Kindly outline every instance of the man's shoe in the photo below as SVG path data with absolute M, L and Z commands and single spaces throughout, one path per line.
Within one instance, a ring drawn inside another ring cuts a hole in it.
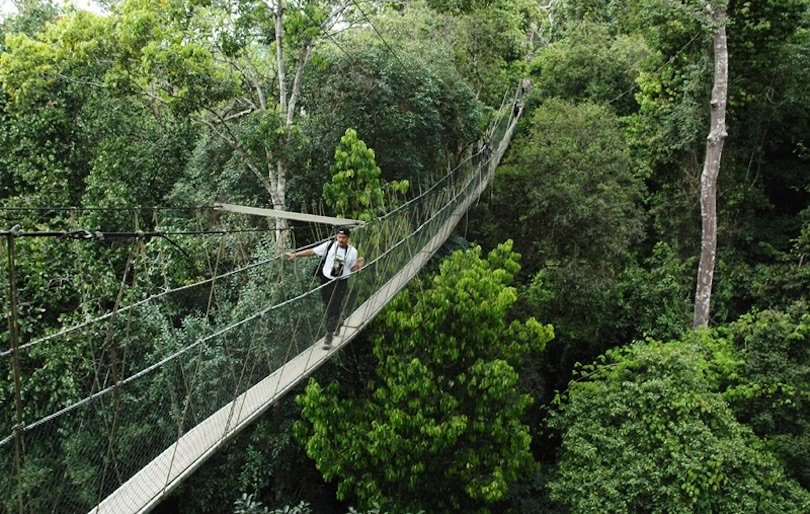
M 328 350 L 332 348 L 332 344 L 333 334 L 330 332 L 328 332 L 325 337 L 324 339 L 323 348 L 324 350 Z

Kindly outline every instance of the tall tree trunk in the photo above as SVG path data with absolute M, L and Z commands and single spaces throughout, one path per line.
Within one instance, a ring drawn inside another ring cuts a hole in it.
M 279 152 L 283 154 L 274 161 L 268 148 L 268 159 L 267 163 L 271 186 L 271 199 L 274 209 L 284 210 L 286 201 L 286 177 L 287 171 L 286 152 Z M 279 91 L 279 107 L 283 117 L 287 114 L 287 98 L 285 66 L 283 52 L 283 16 L 284 4 L 283 0 L 277 0 L 277 7 L 275 25 L 277 68 Z M 290 240 L 287 220 L 282 218 L 275 218 L 275 234 L 277 250 L 279 254 L 283 253 L 284 249 L 289 247 Z
M 728 81 L 728 53 L 725 21 L 726 17 L 726 5 L 716 8 L 707 5 L 715 30 L 713 38 L 714 58 L 714 81 L 711 100 L 711 119 L 704 164 L 701 176 L 701 194 L 700 198 L 702 227 L 701 250 L 697 276 L 693 324 L 693 328 L 704 328 L 708 327 L 717 242 L 717 180 L 719 173 L 724 141 L 727 135 L 725 122 Z
M 278 107 L 284 123 L 286 133 L 281 148 L 274 152 L 266 148 L 267 172 L 267 185 L 270 192 L 271 200 L 274 209 L 282 210 L 286 209 L 286 187 L 289 170 L 288 158 L 297 101 L 300 95 L 303 72 L 316 41 L 312 38 L 305 41 L 299 51 L 292 79 L 292 86 L 287 85 L 287 72 L 285 60 L 283 23 L 285 7 L 284 0 L 275 0 L 275 32 L 277 77 L 279 90 Z M 275 223 L 276 246 L 279 254 L 290 246 L 289 222 L 285 219 L 276 218 Z M 354 0 L 345 0 L 332 8 L 320 28 L 321 32 L 325 34 L 337 23 L 341 20 L 341 15 L 349 6 L 354 4 Z M 260 97 L 263 104 L 264 98 L 259 86 Z

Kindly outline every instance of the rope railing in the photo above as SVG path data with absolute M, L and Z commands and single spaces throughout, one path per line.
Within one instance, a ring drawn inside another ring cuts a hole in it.
M 145 512 L 232 436 L 332 354 L 319 348 L 326 327 L 319 287 L 313 287 L 312 262 L 305 264 L 269 257 L 221 273 L 219 260 L 228 252 L 222 245 L 210 258 L 209 278 L 160 292 L 20 346 L 16 355 L 32 375 L 23 378 L 24 424 L 17 424 L 12 416 L 0 415 L 0 489 L 3 493 L 0 512 L 18 512 L 18 497 L 27 512 Z M 349 341 L 408 282 L 448 236 L 462 215 L 487 184 L 508 143 L 510 127 L 514 128 L 517 97 L 500 112 L 491 132 L 492 156 L 472 156 L 418 197 L 353 231 L 352 242 L 368 259 L 363 269 L 350 277 L 345 311 L 348 315 L 337 348 Z M 40 368 L 54 358 L 64 375 Z M 23 459 L 15 465 L 15 442 L 23 442 Z M 154 256 L 141 264 L 155 268 Z M 37 390 L 33 385 L 52 386 L 53 390 Z M 0 353 L 0 363 L 12 353 Z

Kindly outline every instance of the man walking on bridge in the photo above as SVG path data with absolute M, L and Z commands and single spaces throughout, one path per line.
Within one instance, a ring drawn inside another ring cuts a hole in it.
M 350 273 L 358 271 L 364 264 L 364 258 L 359 256 L 356 248 L 348 244 L 350 229 L 346 227 L 339 227 L 334 241 L 327 241 L 316 247 L 296 252 L 285 252 L 286 257 L 291 260 L 300 257 L 316 255 L 322 259 L 317 272 L 320 282 L 325 285 L 321 288 L 322 298 L 326 307 L 326 336 L 324 342 L 324 349 L 330 349 L 334 333 L 338 326 L 338 322 L 347 288 L 347 278 Z

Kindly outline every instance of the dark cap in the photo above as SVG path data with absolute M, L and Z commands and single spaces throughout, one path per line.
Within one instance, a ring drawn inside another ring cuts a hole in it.
M 342 234 L 348 236 L 350 235 L 350 231 L 349 227 L 343 226 L 342 226 L 337 229 L 337 234 Z

